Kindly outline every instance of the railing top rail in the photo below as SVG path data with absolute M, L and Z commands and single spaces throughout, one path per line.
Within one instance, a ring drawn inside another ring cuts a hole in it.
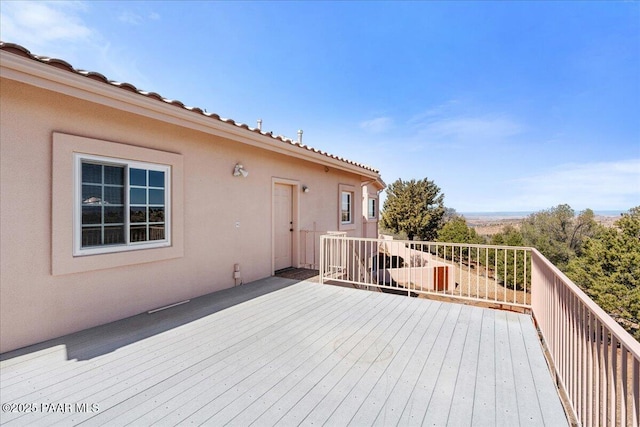
M 321 238 L 336 239 L 344 239 L 354 241 L 362 241 L 373 242 L 388 243 L 390 242 L 402 244 L 431 246 L 440 246 L 445 245 L 451 247 L 455 247 L 489 249 L 500 249 L 521 250 L 530 251 L 532 247 L 520 246 L 490 245 L 486 244 L 457 243 L 447 242 L 427 241 L 405 240 L 373 238 L 349 237 L 345 235 L 325 234 L 321 236 Z
M 552 272 L 562 280 L 567 288 L 576 295 L 580 302 L 586 306 L 598 319 L 627 349 L 636 359 L 640 359 L 640 343 L 636 340 L 621 326 L 599 306 L 583 291 L 575 284 L 561 271 L 536 249 L 532 247 L 532 256 L 538 257 Z

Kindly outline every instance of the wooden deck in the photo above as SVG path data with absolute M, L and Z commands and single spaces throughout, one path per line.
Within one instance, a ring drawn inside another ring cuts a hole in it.
M 568 425 L 530 317 L 521 314 L 379 293 L 274 277 L 202 297 L 183 305 L 152 314 L 143 314 L 0 356 L 0 400 L 3 405 L 1 425 L 86 425 L 174 425 L 178 424 L 235 425 L 398 425 L 557 426 Z

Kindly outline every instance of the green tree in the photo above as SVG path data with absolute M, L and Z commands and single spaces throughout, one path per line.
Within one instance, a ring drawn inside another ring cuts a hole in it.
M 387 196 L 383 206 L 381 218 L 381 226 L 395 233 L 406 233 L 409 240 L 413 240 L 415 236 L 419 240 L 434 240 L 437 236 L 437 232 L 440 226 L 445 210 L 444 203 L 444 195 L 441 190 L 434 182 L 425 178 L 421 180 L 405 181 L 398 179 L 387 187 Z
M 484 239 L 476 233 L 475 229 L 468 226 L 464 217 L 460 216 L 454 216 L 449 219 L 437 233 L 437 241 L 441 242 L 464 243 L 480 244 L 484 243 Z
M 548 259 L 560 269 L 564 270 L 571 259 L 580 254 L 585 238 L 592 236 L 598 231 L 598 225 L 594 219 L 594 214 L 592 210 L 588 209 L 576 216 L 574 210 L 567 204 L 557 205 L 557 207 L 535 213 L 526 218 L 521 224 L 521 234 L 526 245 L 536 247 Z
M 585 239 L 579 256 L 570 261 L 566 270 L 566 275 L 585 291 L 593 300 L 640 341 L 640 206 L 631 209 L 616 222 L 614 227 L 600 228 L 596 235 Z
M 524 289 L 525 283 L 530 285 L 531 281 L 530 276 L 531 272 L 530 264 L 528 263 L 525 251 L 494 249 L 488 251 L 487 261 L 487 266 L 490 270 L 494 270 L 500 282 L 506 285 L 516 284 L 516 289 L 520 290 Z M 524 239 L 521 232 L 512 225 L 506 225 L 501 232 L 494 235 L 491 240 L 491 245 L 519 247 L 524 245 Z
M 468 226 L 464 217 L 458 215 L 454 215 L 446 221 L 442 227 L 438 231 L 437 242 L 481 244 L 484 243 L 484 239 L 472 228 Z M 438 255 L 442 258 L 453 260 L 459 260 L 461 256 L 463 260 L 469 262 L 469 248 L 465 247 L 457 248 L 444 246 L 438 248 Z M 471 250 L 471 257 L 476 252 Z
M 443 226 L 450 221 L 459 217 L 461 217 L 454 208 L 446 207 L 445 206 L 445 210 L 443 216 L 441 220 L 441 227 Z
M 512 246 L 524 246 L 524 239 L 521 232 L 516 228 L 512 225 L 506 225 L 502 230 L 502 231 L 492 236 L 491 241 L 491 245 Z

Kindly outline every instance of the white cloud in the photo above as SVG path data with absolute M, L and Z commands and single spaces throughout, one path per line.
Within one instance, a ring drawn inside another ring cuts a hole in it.
M 130 11 L 124 11 L 118 16 L 118 20 L 121 22 L 132 25 L 139 25 L 143 22 L 143 18 L 140 16 Z
M 428 119 L 432 119 L 434 117 L 440 117 L 454 115 L 456 110 L 463 106 L 459 100 L 453 99 L 444 103 L 428 109 L 422 112 L 415 115 L 408 120 L 408 124 L 414 124 L 421 123 Z
M 522 125 L 515 121 L 506 117 L 454 117 L 450 118 L 442 118 L 420 123 L 417 130 L 420 137 L 428 141 L 444 142 L 471 143 L 477 144 L 479 142 L 500 142 L 523 132 L 524 128 Z
M 118 17 L 118 20 L 123 23 L 137 26 L 143 24 L 147 20 L 155 21 L 160 20 L 160 16 L 158 13 L 154 12 L 149 13 L 146 17 L 136 13 L 129 10 L 124 10 L 126 11 L 122 11 Z
M 83 23 L 79 13 L 85 10 L 85 3 L 72 1 L 48 2 L 4 2 L 0 16 L 0 38 L 7 42 L 16 42 L 28 46 L 32 51 L 43 50 L 47 46 L 57 42 L 76 43 L 89 42 L 95 35 L 94 31 Z
M 447 149 L 477 147 L 481 144 L 500 144 L 513 141 L 514 137 L 521 135 L 527 130 L 527 125 L 505 113 L 495 112 L 477 111 L 478 107 L 472 102 L 467 102 L 456 99 L 452 99 L 446 102 L 429 108 L 411 117 L 407 122 L 407 129 L 408 134 L 406 140 L 411 141 L 409 151 L 423 151 L 427 149 L 445 148 Z
M 566 203 L 578 210 L 589 208 L 601 210 L 627 209 L 640 204 L 640 159 L 630 159 L 619 161 L 560 165 L 546 173 L 515 180 L 514 185 L 521 195 L 513 198 L 513 204 L 517 206 L 551 207 L 561 203 Z
M 370 133 L 378 134 L 379 133 L 383 133 L 387 131 L 393 127 L 393 119 L 388 117 L 379 117 L 371 120 L 360 122 L 360 128 Z
M 447 196 L 445 203 L 461 212 L 536 211 L 553 207 L 562 204 L 569 204 L 574 210 L 579 211 L 589 208 L 595 210 L 624 210 L 640 205 L 640 158 L 605 162 L 576 163 L 556 165 L 528 176 L 520 177 L 488 177 L 479 173 L 474 181 L 461 181 L 453 177 L 444 176 L 442 182 L 437 181 Z M 520 176 L 527 174 L 525 170 Z
M 3 2 L 0 11 L 0 37 L 3 41 L 20 44 L 35 54 L 58 58 L 66 61 L 76 68 L 100 72 L 112 80 L 128 82 L 142 89 L 149 89 L 151 85 L 148 79 L 138 68 L 135 55 L 128 51 L 128 46 L 115 45 L 105 38 L 96 27 L 86 23 L 91 17 L 91 4 L 80 1 L 23 1 L 19 2 Z M 122 14 L 119 19 L 133 23 L 140 18 L 132 14 Z

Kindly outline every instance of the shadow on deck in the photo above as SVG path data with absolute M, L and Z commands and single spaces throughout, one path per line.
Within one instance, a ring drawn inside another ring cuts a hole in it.
M 16 350 L 0 354 L 0 362 L 50 348 L 64 346 L 67 360 L 88 360 L 114 351 L 122 347 L 159 334 L 253 299 L 292 285 L 304 279 L 285 279 L 270 277 L 244 285 L 216 292 L 192 299 L 187 303 L 152 313 L 144 313 L 74 333 Z

